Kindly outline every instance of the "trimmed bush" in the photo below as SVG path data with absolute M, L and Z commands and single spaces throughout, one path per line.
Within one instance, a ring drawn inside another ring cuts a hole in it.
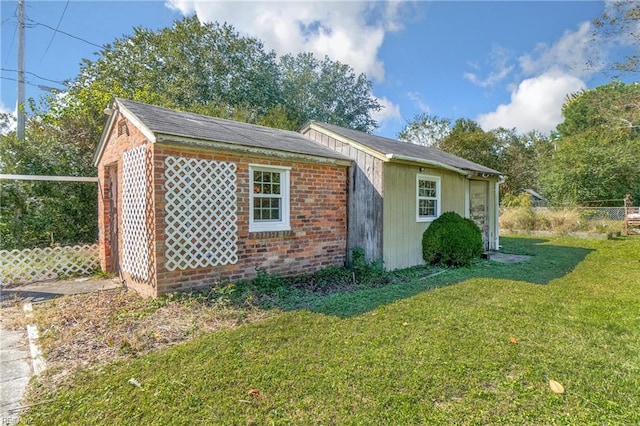
M 429 263 L 455 267 L 462 266 L 468 266 L 475 259 L 481 256 L 483 252 L 482 235 L 480 229 L 472 220 L 464 218 L 454 212 L 446 212 L 432 222 L 423 235 L 422 243 L 424 260 Z

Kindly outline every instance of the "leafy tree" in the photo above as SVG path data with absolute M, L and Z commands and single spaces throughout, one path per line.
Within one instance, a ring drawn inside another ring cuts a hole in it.
M 494 132 L 485 132 L 478 123 L 469 119 L 461 118 L 456 120 L 449 134 L 438 144 L 438 148 L 461 157 L 493 169 L 501 171 L 500 169 L 502 165 L 501 158 L 503 147 L 503 140 L 497 137 Z
M 640 132 L 640 84 L 636 83 L 627 84 L 616 81 L 589 90 L 584 90 L 568 96 L 562 110 L 564 121 L 556 127 L 560 136 L 567 136 L 594 129 L 604 131 L 622 129 L 628 129 L 635 133 Z
M 84 59 L 79 74 L 68 86 L 68 90 L 42 99 L 39 105 L 30 99 L 31 112 L 25 142 L 19 144 L 9 129 L 11 123 L 7 115 L 0 116 L 0 130 L 6 134 L 0 143 L 0 170 L 5 173 L 94 176 L 93 154 L 106 120 L 103 110 L 115 96 L 177 109 L 287 129 L 297 129 L 310 118 L 369 132 L 377 125 L 370 115 L 381 108 L 371 93 L 371 83 L 364 74 L 356 75 L 349 66 L 326 58 L 320 62 L 309 54 L 283 57 L 278 61 L 274 52 L 267 52 L 259 39 L 241 36 L 228 24 L 202 23 L 194 16 L 175 21 L 172 26 L 158 31 L 135 27 L 133 35 L 121 38 L 104 47 L 96 61 Z M 96 188 L 90 184 L 80 184 L 77 194 L 69 192 L 73 184 L 11 184 L 3 185 L 0 227 L 1 246 L 16 247 L 64 242 L 96 240 Z M 65 233 L 65 225 L 73 222 L 77 234 Z M 53 235 L 45 229 L 45 221 L 54 228 Z
M 570 205 L 593 204 L 601 200 L 612 200 L 621 199 L 629 192 L 635 197 L 640 196 L 640 138 L 629 136 L 628 132 L 622 130 L 602 132 L 593 129 L 561 138 L 557 143 L 557 148 L 542 166 L 545 172 L 539 177 L 545 194 L 552 203 L 558 205 L 566 204 Z
M 451 131 L 451 120 L 447 118 L 443 118 L 433 115 L 424 113 L 415 115 L 412 120 L 408 122 L 398 135 L 399 140 L 425 146 L 437 147 L 442 140 L 448 136 Z
M 97 189 L 95 184 L 88 183 L 27 181 L 2 180 L 0 188 L 0 249 L 16 249 L 48 246 L 54 244 L 94 243 L 97 238 Z M 77 159 L 91 158 L 92 152 L 81 144 L 64 147 L 59 138 L 59 132 L 46 123 L 31 119 L 28 124 L 24 140 L 18 140 L 15 132 L 0 136 L 0 169 L 2 173 L 13 174 L 56 175 L 85 175 L 89 167 Z
M 377 126 L 370 113 L 382 109 L 376 99 L 372 97 L 372 87 L 371 83 L 364 74 L 356 75 L 348 65 L 330 60 L 327 56 L 321 61 L 317 60 L 311 53 L 301 53 L 296 56 L 285 55 L 280 60 L 282 97 L 284 107 L 293 122 L 299 127 L 307 121 L 312 119 L 371 133 Z
M 629 53 L 623 57 L 621 61 L 615 61 L 610 64 L 604 64 L 605 69 L 613 73 L 614 77 L 627 73 L 638 73 L 640 70 L 640 56 L 638 52 L 637 46 L 640 41 L 640 31 L 638 31 L 640 24 L 640 2 L 633 0 L 615 0 L 607 3 L 606 11 L 592 21 L 594 28 L 594 36 L 598 36 L 611 46 L 617 46 L 628 49 Z M 591 58 L 589 65 L 599 67 L 600 58 Z
M 544 163 L 545 173 L 541 182 L 545 193 L 551 201 L 557 204 L 583 203 L 604 200 L 622 199 L 626 193 L 631 193 L 636 197 L 640 195 L 640 118 L 640 85 L 636 83 L 628 84 L 613 82 L 593 89 L 583 91 L 568 97 L 563 109 L 564 122 L 557 126 L 558 133 L 554 142 L 556 148 Z
M 484 131 L 475 121 L 463 118 L 456 120 L 452 127 L 450 119 L 425 114 L 419 114 L 401 130 L 398 136 L 399 140 L 435 147 L 499 171 L 507 177 L 506 181 L 500 188 L 502 196 L 510 194 L 515 196 L 525 189 L 539 189 L 538 178 L 540 160 L 552 149 L 549 139 L 538 132 L 532 132 L 522 135 L 518 134 L 515 129 L 498 128 L 488 132 Z

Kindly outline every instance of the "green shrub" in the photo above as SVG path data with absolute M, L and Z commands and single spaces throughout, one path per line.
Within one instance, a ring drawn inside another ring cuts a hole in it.
M 456 267 L 459 266 L 467 266 L 471 263 L 473 259 L 478 258 L 483 252 L 482 235 L 480 229 L 472 220 L 464 218 L 454 212 L 446 212 L 432 222 L 423 235 L 422 243 L 423 251 L 423 259 L 430 264 L 437 264 Z

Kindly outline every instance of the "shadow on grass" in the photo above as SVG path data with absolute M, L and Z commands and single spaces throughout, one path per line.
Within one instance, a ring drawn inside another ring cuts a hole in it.
M 306 307 L 309 311 L 345 318 L 360 315 L 383 305 L 414 296 L 424 291 L 454 284 L 470 279 L 477 278 L 505 279 L 535 284 L 545 284 L 569 274 L 593 250 L 578 247 L 547 245 L 548 239 L 511 238 L 503 237 L 501 241 L 504 253 L 531 255 L 531 260 L 515 264 L 506 264 L 487 260 L 478 262 L 467 268 L 450 269 L 436 276 L 419 278 L 396 284 L 394 283 L 380 287 L 364 289 L 349 293 L 336 294 L 316 299 L 311 305 Z

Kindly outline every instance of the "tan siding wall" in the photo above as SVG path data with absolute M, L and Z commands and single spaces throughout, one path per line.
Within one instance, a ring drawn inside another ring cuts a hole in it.
M 429 222 L 416 222 L 416 174 L 422 174 L 432 175 L 441 177 L 441 213 L 448 211 L 453 211 L 463 216 L 465 215 L 465 196 L 466 178 L 456 173 L 434 168 L 423 168 L 422 173 L 419 166 L 387 163 L 384 170 L 385 201 L 384 206 L 384 263 L 386 268 L 390 270 L 418 265 L 423 263 L 422 256 L 422 235 L 429 225 Z

